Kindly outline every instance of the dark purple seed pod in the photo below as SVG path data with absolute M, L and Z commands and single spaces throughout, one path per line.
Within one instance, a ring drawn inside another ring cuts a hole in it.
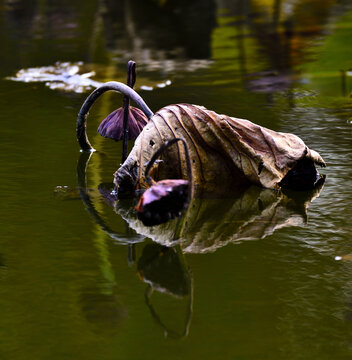
M 178 216 L 187 205 L 188 203 L 189 182 L 187 180 L 177 179 L 166 179 L 168 180 L 163 180 L 156 183 L 145 191 L 141 197 L 136 207 L 138 218 L 147 226 L 157 225 L 165 222 Z
M 97 130 L 100 135 L 107 138 L 110 138 L 116 141 L 122 140 L 123 136 L 123 128 L 124 110 L 122 107 L 117 109 L 110 114 L 102 121 Z M 147 123 L 148 119 L 143 112 L 139 109 L 131 106 L 129 109 L 128 129 L 128 140 L 133 140 L 137 138 L 139 134 Z

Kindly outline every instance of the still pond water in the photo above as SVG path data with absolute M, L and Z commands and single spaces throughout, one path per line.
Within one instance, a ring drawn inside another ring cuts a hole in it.
M 0 360 L 47 359 L 352 359 L 352 87 L 352 8 L 350 0 L 232 0 L 159 1 L 57 0 L 0 0 L 0 160 L 1 164 L 0 313 Z M 86 174 L 81 171 L 86 159 L 80 152 L 75 137 L 76 114 L 90 90 L 78 74 L 89 73 L 85 79 L 103 82 L 110 80 L 125 81 L 126 62 L 132 58 L 137 62 L 138 75 L 136 87 L 153 111 L 172 103 L 185 102 L 203 105 L 218 112 L 247 119 L 278 131 L 295 133 L 323 156 L 328 166 L 323 172 L 328 177 L 320 192 L 282 195 L 253 187 L 236 197 L 224 199 L 195 199 L 186 216 L 188 222 L 182 230 L 182 242 L 171 242 L 179 228 L 175 222 L 161 228 L 143 228 L 134 218 L 132 201 L 120 201 L 111 208 L 101 195 L 103 184 L 110 183 L 121 158 L 121 144 L 100 137 L 96 132 L 99 122 L 121 104 L 121 96 L 109 93 L 102 96 L 92 109 L 88 121 L 88 135 L 97 151 L 90 159 Z M 57 64 L 59 78 L 38 82 L 9 81 L 21 69 L 54 65 L 58 62 L 69 62 L 69 74 L 61 79 L 63 64 Z M 88 196 L 80 196 L 76 183 L 85 181 Z

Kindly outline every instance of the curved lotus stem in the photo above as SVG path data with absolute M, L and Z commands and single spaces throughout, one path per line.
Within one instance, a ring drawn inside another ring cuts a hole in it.
M 187 176 L 189 184 L 188 189 L 189 187 L 188 196 L 188 204 L 193 196 L 193 179 L 191 162 L 188 148 L 187 144 L 185 140 L 181 138 L 174 138 L 172 139 L 167 141 L 154 153 L 152 157 L 148 163 L 146 168 L 145 171 L 145 177 L 147 182 L 151 185 L 151 181 L 150 176 L 148 179 L 148 174 L 152 166 L 161 153 L 167 148 L 177 142 L 180 141 L 183 143 L 186 157 L 187 171 Z
M 149 120 L 153 115 L 153 113 L 146 104 L 140 95 L 130 87 L 120 82 L 111 81 L 106 83 L 105 83 L 93 91 L 87 98 L 83 104 L 78 115 L 76 131 L 77 139 L 79 143 L 82 150 L 90 152 L 95 151 L 88 139 L 86 131 L 86 123 L 89 110 L 96 100 L 101 95 L 107 91 L 111 90 L 119 92 L 133 100 L 138 107 L 142 110 Z

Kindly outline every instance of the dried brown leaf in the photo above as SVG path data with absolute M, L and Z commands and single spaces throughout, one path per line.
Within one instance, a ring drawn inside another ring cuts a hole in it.
M 211 192 L 219 192 L 228 191 L 243 184 L 253 183 L 265 188 L 278 189 L 286 174 L 304 159 L 312 166 L 316 164 L 325 166 L 324 161 L 318 153 L 308 148 L 300 138 L 292 134 L 276 132 L 253 123 L 247 120 L 220 115 L 201 106 L 186 104 L 177 104 L 164 107 L 153 116 L 137 139 L 133 148 L 128 158 L 115 175 L 115 180 L 117 185 L 128 182 L 134 188 L 148 187 L 144 174 L 146 164 L 151 158 L 156 149 L 166 141 L 176 137 L 184 139 L 188 146 L 192 164 L 193 178 L 196 188 Z M 175 178 L 187 179 L 187 168 L 183 146 L 176 144 L 164 152 L 160 163 L 154 165 L 151 174 L 155 180 Z

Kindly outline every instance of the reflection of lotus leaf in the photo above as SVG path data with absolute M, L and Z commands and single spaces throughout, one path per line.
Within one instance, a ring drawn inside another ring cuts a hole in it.
M 165 246 L 172 246 L 180 243 L 183 252 L 195 253 L 210 252 L 228 244 L 248 240 L 256 240 L 265 238 L 281 228 L 302 225 L 305 221 L 307 216 L 306 211 L 310 201 L 319 195 L 320 189 L 305 195 L 305 199 L 292 199 L 282 193 L 266 189 L 261 189 L 253 186 L 236 198 L 216 199 L 193 199 L 183 218 L 179 219 L 174 219 L 165 224 L 151 227 L 144 226 L 136 217 L 134 211 L 123 209 L 117 203 L 117 211 L 137 233 L 144 235 Z

